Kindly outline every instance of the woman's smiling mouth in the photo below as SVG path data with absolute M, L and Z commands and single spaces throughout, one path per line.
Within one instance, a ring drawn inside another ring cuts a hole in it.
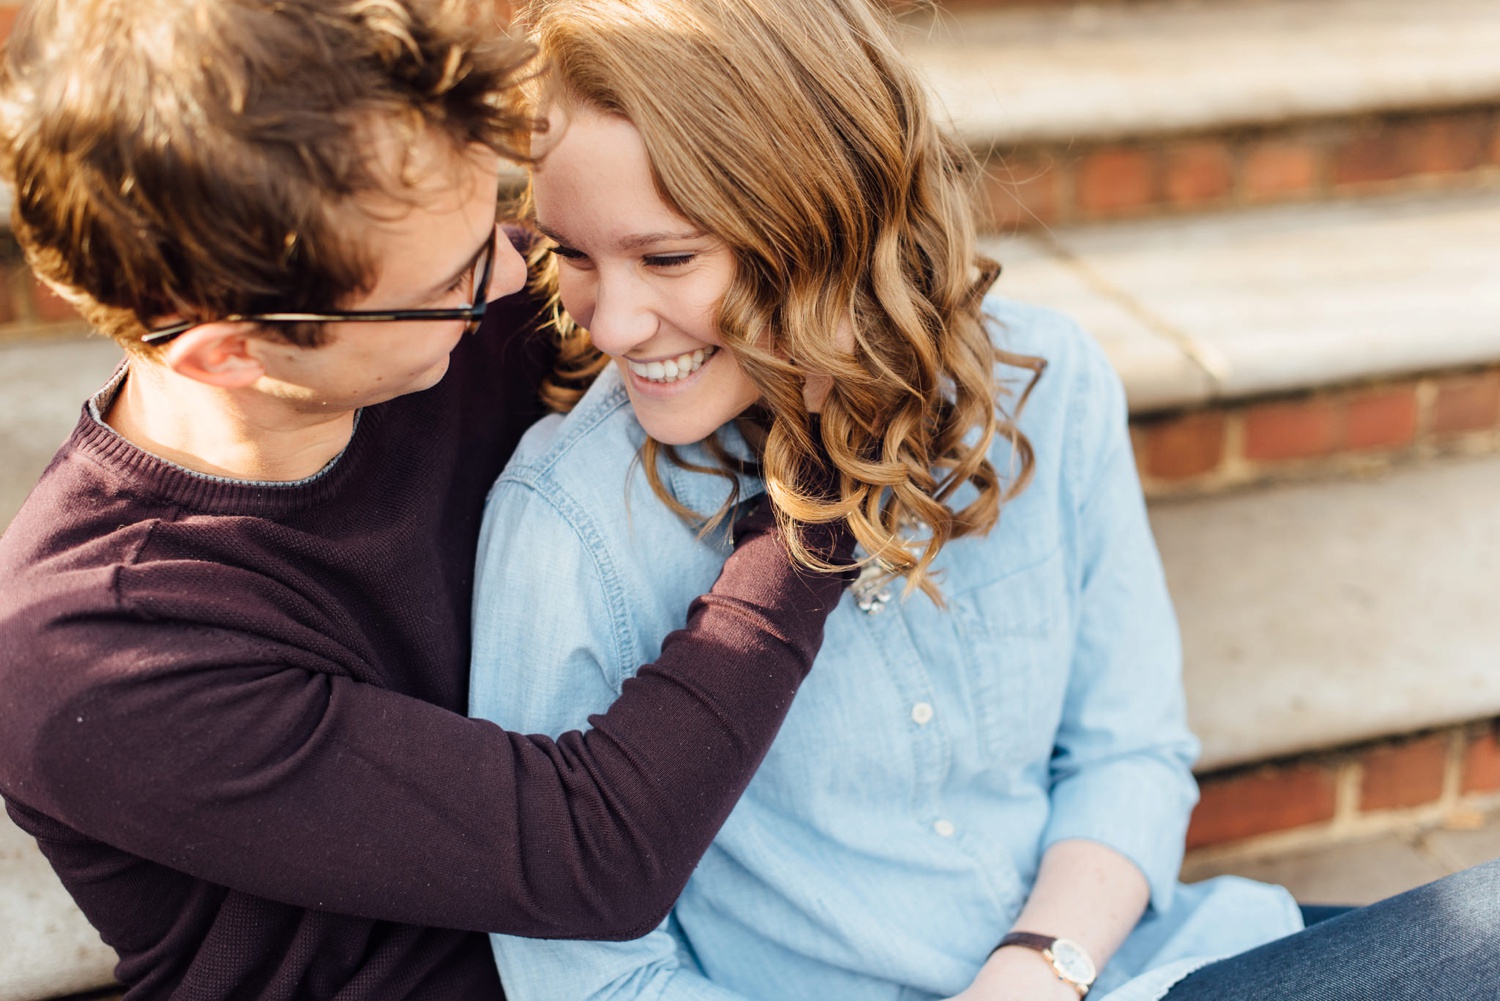
M 707 346 L 669 359 L 641 363 L 627 358 L 623 359 L 632 374 L 645 381 L 658 384 L 668 384 L 687 379 L 699 369 L 717 350 L 717 346 Z

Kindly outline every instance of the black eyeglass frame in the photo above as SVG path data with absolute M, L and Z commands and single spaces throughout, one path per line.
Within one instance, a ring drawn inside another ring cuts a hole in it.
M 214 320 L 185 320 L 151 330 L 140 339 L 143 344 L 158 345 L 166 343 L 195 327 L 211 322 L 275 324 L 307 323 L 380 322 L 466 320 L 465 334 L 471 334 L 477 329 L 487 309 L 489 287 L 492 277 L 499 231 L 496 226 L 489 240 L 479 250 L 470 265 L 470 273 L 480 268 L 474 288 L 475 301 L 467 306 L 437 309 L 375 310 L 337 310 L 322 312 L 276 312 L 228 315 Z

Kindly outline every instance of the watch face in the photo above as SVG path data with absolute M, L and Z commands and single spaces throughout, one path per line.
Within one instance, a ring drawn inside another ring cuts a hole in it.
M 1089 985 L 1097 975 L 1092 960 L 1080 946 L 1070 940 L 1059 938 L 1054 941 L 1050 949 L 1055 966 L 1064 977 L 1080 985 Z

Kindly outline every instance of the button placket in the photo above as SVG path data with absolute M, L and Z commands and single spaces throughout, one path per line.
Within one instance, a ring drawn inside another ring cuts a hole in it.
M 891 605 L 886 613 L 868 612 L 860 618 L 880 655 L 880 666 L 889 672 L 901 702 L 891 708 L 901 713 L 915 768 L 911 819 L 931 832 L 935 818 L 943 814 L 942 790 L 952 751 L 944 728 L 934 724 L 936 717 L 932 684 L 927 672 L 927 664 L 913 640 L 906 605 L 898 602 Z

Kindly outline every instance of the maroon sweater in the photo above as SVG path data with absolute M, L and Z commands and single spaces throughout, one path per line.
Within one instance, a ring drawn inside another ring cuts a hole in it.
M 36 838 L 80 906 L 118 954 L 129 998 L 500 998 L 501 990 L 482 931 L 541 937 L 626 938 L 649 931 L 665 914 L 765 753 L 813 657 L 843 581 L 798 576 L 763 518 L 748 529 L 713 593 L 684 611 L 688 620 L 589 731 L 549 740 L 465 718 L 472 565 L 484 496 L 524 429 L 539 414 L 535 388 L 550 358 L 534 334 L 519 335 L 528 305 L 519 297 L 494 306 L 483 330 L 456 349 L 449 375 L 435 388 L 364 410 L 348 450 L 322 475 L 295 485 L 250 485 L 202 478 L 151 456 L 84 416 L 0 542 L 0 790 L 15 821 Z M 517 649 L 514 670 L 534 669 Z

